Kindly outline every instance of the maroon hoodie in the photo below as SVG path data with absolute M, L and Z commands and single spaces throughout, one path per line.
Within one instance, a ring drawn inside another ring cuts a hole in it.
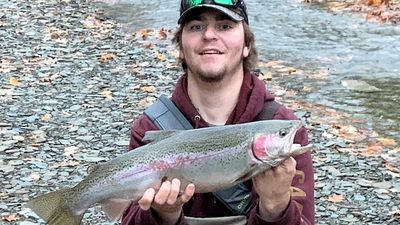
M 311 154 L 308 152 L 294 158 L 297 160 L 297 171 L 292 183 L 292 191 L 290 204 L 280 219 L 273 221 L 266 221 L 262 220 L 258 212 L 258 196 L 253 187 L 252 190 L 252 209 L 247 216 L 247 224 L 252 225 L 281 225 L 314 224 L 315 215 L 314 206 L 314 181 Z M 248 72 L 245 72 L 238 103 L 228 119 L 227 124 L 233 124 L 244 123 L 254 121 L 257 116 L 262 110 L 266 101 L 273 101 L 274 97 L 266 90 L 264 82 Z M 233 216 L 232 212 L 211 193 L 195 193 L 194 197 L 187 203 L 183 207 L 183 213 L 176 225 L 185 225 L 184 216 L 197 217 L 214 217 Z M 178 80 L 176 88 L 172 96 L 172 100 L 195 128 L 208 127 L 207 122 L 202 119 L 190 100 L 187 90 L 187 75 L 184 75 Z M 124 214 L 122 221 L 122 225 L 151 225 L 161 224 L 158 215 L 152 210 L 141 210 L 137 203 L 132 203 Z M 145 132 L 149 130 L 158 130 L 157 126 L 153 124 L 147 116 L 141 115 L 132 125 L 131 129 L 130 150 L 146 144 L 142 139 Z M 274 119 L 281 119 L 286 120 L 297 119 L 293 112 L 282 105 L 274 114 Z M 307 131 L 303 126 L 296 134 L 295 139 L 295 143 L 303 145 L 308 145 Z M 246 183 L 252 186 L 251 180 Z

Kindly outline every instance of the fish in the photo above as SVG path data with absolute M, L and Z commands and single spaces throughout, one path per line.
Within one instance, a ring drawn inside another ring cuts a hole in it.
M 311 150 L 311 145 L 303 146 L 293 143 L 296 132 L 303 126 L 301 120 L 266 120 L 240 124 L 211 127 L 187 130 L 151 131 L 146 132 L 143 139 L 150 142 L 144 145 L 108 161 L 94 166 L 89 170 L 89 174 L 80 182 L 73 187 L 63 189 L 38 196 L 29 201 L 26 206 L 31 209 L 47 223 L 51 225 L 80 225 L 84 214 L 93 205 L 100 204 L 108 217 L 113 220 L 118 220 L 129 205 L 134 201 L 138 201 L 149 187 L 158 190 L 164 180 L 181 179 L 181 186 L 185 187 L 192 182 L 195 186 L 195 192 L 200 193 L 213 192 L 230 187 L 250 179 L 260 173 L 278 165 L 289 157 L 299 155 Z

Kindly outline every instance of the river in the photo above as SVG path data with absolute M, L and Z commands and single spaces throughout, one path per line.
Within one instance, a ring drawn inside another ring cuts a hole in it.
M 250 24 L 256 36 L 257 47 L 261 59 L 270 60 L 282 60 L 303 72 L 288 80 L 287 85 L 293 87 L 307 85 L 313 87 L 313 91 L 300 94 L 298 98 L 313 102 L 322 104 L 353 115 L 366 123 L 362 126 L 375 130 L 383 136 L 395 139 L 400 144 L 400 72 L 400 26 L 388 24 L 375 24 L 348 13 L 333 13 L 315 5 L 301 4 L 293 0 L 246 0 Z M 173 0 L 158 1 L 152 0 L 115 0 L 113 4 L 102 4 L 110 16 L 134 29 L 154 27 L 159 28 L 163 27 L 174 28 L 179 14 L 179 0 Z M 343 80 L 360 80 L 381 89 L 375 92 L 355 91 L 347 88 L 342 85 Z

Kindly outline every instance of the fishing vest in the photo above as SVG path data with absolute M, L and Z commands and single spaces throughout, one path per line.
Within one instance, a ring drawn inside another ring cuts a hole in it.
M 185 217 L 187 223 L 191 225 L 210 224 L 208 225 L 217 224 L 232 224 L 239 225 L 247 223 L 245 215 L 247 215 L 251 209 L 251 189 L 242 183 L 226 189 L 213 192 L 214 196 L 226 206 L 236 216 L 232 216 L 213 218 L 201 218 Z M 160 129 L 165 130 L 178 130 L 193 129 L 193 127 L 183 114 L 167 96 L 161 95 L 156 101 L 144 111 L 144 114 L 148 116 L 151 121 Z M 264 104 L 262 112 L 257 116 L 255 120 L 272 120 L 276 110 L 282 105 L 274 101 L 269 101 Z

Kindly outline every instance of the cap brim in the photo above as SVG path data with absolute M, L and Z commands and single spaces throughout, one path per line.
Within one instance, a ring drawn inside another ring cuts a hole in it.
M 233 11 L 225 7 L 219 5 L 207 4 L 202 4 L 190 8 L 183 12 L 180 17 L 178 21 L 178 24 L 181 24 L 182 22 L 186 17 L 188 15 L 194 10 L 202 8 L 211 8 L 216 10 L 226 15 L 232 19 L 236 21 L 240 21 L 244 20 L 244 17 Z

